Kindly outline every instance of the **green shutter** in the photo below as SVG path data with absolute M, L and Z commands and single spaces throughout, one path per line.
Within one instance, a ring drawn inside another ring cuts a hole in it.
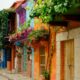
M 23 52 L 23 70 L 26 71 L 27 69 L 27 50 L 26 52 L 27 48 L 25 45 L 23 48 L 24 52 L 23 50 L 24 54 Z

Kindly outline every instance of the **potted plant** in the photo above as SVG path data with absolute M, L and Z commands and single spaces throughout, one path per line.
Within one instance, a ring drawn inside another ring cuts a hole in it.
M 36 42 L 38 42 L 43 38 L 45 41 L 47 37 L 48 39 L 47 35 L 48 37 L 49 33 L 47 30 L 35 30 L 31 32 L 28 36 L 29 41 L 33 42 L 31 41 Z
M 44 75 L 42 76 L 46 79 L 44 80 L 51 80 L 49 79 L 50 77 L 49 72 L 45 70 L 42 75 Z

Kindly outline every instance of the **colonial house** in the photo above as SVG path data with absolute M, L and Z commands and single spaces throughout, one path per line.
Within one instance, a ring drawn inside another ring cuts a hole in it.
M 18 30 L 18 28 L 22 27 L 21 25 L 23 25 L 26 22 L 26 11 L 25 8 L 22 5 L 25 3 L 25 0 L 22 1 L 22 0 L 21 1 L 17 1 L 11 6 L 12 9 L 15 9 L 15 12 L 16 12 L 16 31 L 15 31 L 15 36 L 14 37 L 15 37 L 14 44 L 15 45 L 15 50 L 16 52 L 15 52 L 15 59 L 14 59 L 14 63 L 15 65 L 14 66 L 15 66 L 15 68 L 17 68 L 17 69 L 15 69 L 17 72 L 21 72 L 22 71 L 22 63 L 23 61 L 22 61 L 22 56 L 21 59 L 18 58 L 18 59 L 16 59 L 17 58 L 17 55 L 19 53 L 21 54 L 23 53 L 22 43 L 18 39 L 15 38 L 19 36 L 19 34 L 17 34 L 17 30 Z M 18 60 L 18 64 L 16 60 Z M 17 36 L 15 37 L 15 36 Z
M 1 64 L 1 67 L 6 68 L 9 70 L 11 70 L 11 66 L 14 67 L 13 64 L 10 64 L 14 61 L 12 57 L 11 59 L 12 56 L 13 54 L 14 56 L 12 48 L 13 50 L 14 46 L 12 42 L 9 42 L 9 37 L 7 37 L 11 34 L 13 34 L 11 33 L 15 31 L 16 24 L 15 26 L 16 22 L 16 14 L 12 9 L 12 12 L 9 8 L 9 10 L 5 10 L 5 12 L 8 12 L 8 23 L 7 21 L 8 26 L 8 28 L 6 24 L 7 29 L 8 29 L 5 37 L 4 38 L 4 45 L 3 49 L 1 53 L 2 53 L 0 57 L 1 57 L 1 61 L 2 60 L 0 64 Z M 11 53 L 12 51 L 12 54 Z M 9 66 L 10 66 L 10 67 L 9 68 Z
M 19 27 L 21 23 L 22 25 L 26 19 L 25 16 L 22 15 L 26 15 L 25 12 L 27 12 L 23 9 L 21 9 L 23 8 L 19 6 L 23 4 L 21 3 L 24 3 L 24 1 L 17 1 L 19 2 L 15 2 L 14 5 L 12 5 L 10 9 L 4 10 L 8 12 L 9 12 L 8 19 L 8 32 L 5 38 L 5 39 L 4 45 L 5 44 L 3 51 L 3 55 L 1 55 L 1 60 L 3 57 L 3 62 L 1 64 L 2 67 L 7 68 L 7 70 L 11 72 L 12 71 L 14 70 L 15 66 L 15 59 L 16 51 L 16 47 L 14 43 L 14 41 L 10 41 L 11 35 L 15 32 L 16 32 L 17 27 Z M 19 20 L 21 21 L 18 21 Z
M 54 21 L 48 25 L 48 24 L 41 23 L 43 22 L 38 18 L 34 18 L 34 22 L 38 21 L 34 25 L 34 29 L 31 34 L 32 34 L 32 38 L 30 34 L 30 39 L 32 39 L 32 41 L 31 45 L 34 49 L 34 79 L 37 80 L 44 80 L 42 76 L 43 72 L 45 71 L 49 72 L 50 77 L 49 80 L 78 80 L 80 77 L 79 78 L 80 73 L 79 69 L 80 65 L 78 64 L 79 60 L 79 48 L 80 48 L 79 44 L 80 34 L 79 35 L 80 31 L 79 29 L 80 25 L 80 7 L 77 7 L 77 8 L 72 11 L 74 12 L 70 12 L 66 14 L 61 15 L 62 20 L 60 21 Z M 49 35 L 50 36 L 46 38 L 48 39 L 45 39 L 44 34 L 43 32 L 43 35 L 39 34 L 40 30 L 47 30 Z M 74 2 L 80 3 L 79 1 L 75 0 Z
M 22 1 L 18 1 L 13 4 L 11 8 L 14 9 L 15 9 L 17 18 L 17 22 L 16 26 L 17 24 L 16 29 L 19 31 L 16 31 L 16 33 L 10 36 L 10 41 L 12 42 L 13 41 L 16 48 L 14 49 L 16 50 L 15 55 L 15 61 L 14 59 L 15 63 L 14 67 L 15 65 L 15 70 L 17 70 L 17 72 L 21 72 L 25 75 L 27 75 L 27 77 L 32 77 L 33 79 L 33 74 L 32 72 L 33 68 L 32 70 L 33 66 L 32 68 L 33 62 L 31 59 L 31 55 L 29 54 L 28 53 L 28 49 L 32 51 L 32 52 L 29 52 L 33 54 L 33 48 L 32 50 L 30 46 L 29 48 L 27 45 L 27 37 L 30 32 L 31 32 L 34 25 L 33 20 L 30 20 L 29 15 L 31 9 L 27 10 L 25 9 L 30 8 L 31 8 L 32 5 L 33 7 L 33 3 L 30 1 L 24 1 L 20 0 Z M 17 60 L 16 58 L 17 56 Z M 17 62 L 19 63 L 16 63 Z
M 66 27 L 66 28 L 65 32 L 63 29 L 63 32 L 61 31 L 56 34 L 56 80 L 78 80 L 80 79 L 79 74 L 80 76 L 80 68 L 79 70 L 80 64 L 78 63 L 79 61 L 80 54 L 79 48 L 80 50 L 80 7 L 75 10 L 74 8 L 75 13 L 69 14 L 64 16 L 66 22 L 67 21 L 68 23 Z
M 31 27 L 24 30 L 23 29 L 23 33 L 26 33 L 26 36 L 22 37 L 21 38 L 22 31 L 19 36 L 18 34 L 17 37 L 14 37 L 15 35 L 13 36 L 14 38 L 10 40 L 15 42 L 16 49 L 13 50 L 17 50 L 16 54 L 17 56 L 17 53 L 22 52 L 21 56 L 20 54 L 21 60 L 19 59 L 20 62 L 17 68 L 21 70 L 19 71 L 22 71 L 28 75 L 26 76 L 32 77 L 32 80 L 42 80 L 43 76 L 42 75 L 45 71 L 49 76 L 49 80 L 79 80 L 80 76 L 79 78 L 80 73 L 79 68 L 80 66 L 78 62 L 79 62 L 79 58 L 80 54 L 79 55 L 80 41 L 79 43 L 80 37 L 80 7 L 79 7 L 73 11 L 77 12 L 75 13 L 69 13 L 62 15 L 60 15 L 62 19 L 61 21 L 53 21 L 52 23 L 48 24 L 44 24 L 40 18 L 34 18 L 34 21 L 31 21 L 30 27 L 31 25 Z M 19 28 L 20 24 L 23 24 L 25 20 L 23 16 L 22 17 L 22 13 L 25 17 L 26 16 L 26 20 L 28 24 L 28 22 L 30 11 L 26 10 L 26 15 L 25 14 L 25 7 L 27 9 L 33 5 L 30 1 L 26 1 L 23 5 L 18 6 L 18 8 L 16 8 L 18 27 L 15 28 Z M 20 3 L 14 3 L 12 7 L 13 8 L 19 4 Z M 21 50 L 23 51 L 20 51 Z

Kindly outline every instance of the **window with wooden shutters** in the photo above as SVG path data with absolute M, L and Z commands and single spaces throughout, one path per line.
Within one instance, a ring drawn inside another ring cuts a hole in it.
M 40 48 L 40 74 L 44 73 L 42 72 L 45 71 L 45 48 L 46 47 L 42 46 Z
M 8 19 L 9 17 L 8 24 L 8 29 L 9 29 L 8 33 L 12 33 L 15 32 L 16 28 L 16 13 L 11 12 L 10 14 L 9 12 L 9 16 Z

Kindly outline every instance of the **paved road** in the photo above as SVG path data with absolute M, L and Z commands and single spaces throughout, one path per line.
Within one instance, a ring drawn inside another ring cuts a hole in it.
M 8 78 L 0 74 L 0 80 L 10 80 Z
M 21 75 L 23 74 L 10 73 L 6 72 L 6 70 L 0 70 L 0 80 L 32 80 L 26 76 Z

